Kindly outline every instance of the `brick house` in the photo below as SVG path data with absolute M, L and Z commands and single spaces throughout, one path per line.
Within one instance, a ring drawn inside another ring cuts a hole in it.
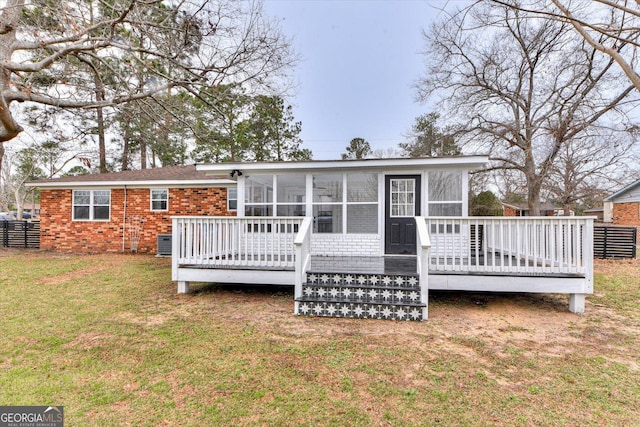
M 44 180 L 28 184 L 41 189 L 41 248 L 77 252 L 128 252 L 132 250 L 132 230 L 141 229 L 137 252 L 156 253 L 159 236 L 171 234 L 172 278 L 181 294 L 189 291 L 190 282 L 271 284 L 294 285 L 295 313 L 308 315 L 405 320 L 425 320 L 428 315 L 428 291 L 432 289 L 496 292 L 548 292 L 569 294 L 569 309 L 583 313 L 585 296 L 593 292 L 592 249 L 593 219 L 570 217 L 538 218 L 468 217 L 469 171 L 486 165 L 487 155 L 433 158 L 374 159 L 341 161 L 267 162 L 207 164 Z M 576 242 L 583 250 L 576 253 L 563 250 L 561 242 Z
M 197 170 L 194 165 L 59 178 L 32 182 L 29 186 L 38 186 L 41 191 L 41 234 L 40 245 L 42 249 L 84 253 L 115 252 L 131 252 L 132 228 L 137 227 L 140 231 L 137 252 L 146 253 L 156 253 L 158 235 L 171 234 L 171 216 L 185 215 L 235 216 L 236 201 L 235 196 L 236 181 L 227 176 L 211 176 Z
M 530 216 L 529 208 L 527 203 L 510 203 L 502 202 L 503 208 L 503 215 L 508 217 L 519 216 Z M 564 209 L 553 204 L 549 203 L 540 203 L 540 216 L 564 216 Z M 570 216 L 574 216 L 575 213 L 572 209 L 570 212 Z
M 607 211 L 607 207 L 611 212 L 611 222 L 616 225 L 623 225 L 640 227 L 640 179 L 615 193 L 604 199 L 605 211 Z M 607 220 L 605 214 L 605 221 Z

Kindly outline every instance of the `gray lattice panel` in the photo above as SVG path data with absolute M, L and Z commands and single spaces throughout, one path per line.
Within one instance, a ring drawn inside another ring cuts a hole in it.
M 340 302 L 310 302 L 300 301 L 298 315 L 318 316 L 322 317 L 365 318 L 387 320 L 412 321 L 418 321 L 422 320 L 422 313 L 424 305 L 410 306 L 373 304 Z

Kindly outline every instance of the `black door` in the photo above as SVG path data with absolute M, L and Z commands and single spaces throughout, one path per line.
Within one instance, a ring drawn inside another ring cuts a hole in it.
M 416 254 L 416 230 L 414 217 L 420 215 L 420 175 L 390 175 L 385 177 L 385 253 L 390 254 Z

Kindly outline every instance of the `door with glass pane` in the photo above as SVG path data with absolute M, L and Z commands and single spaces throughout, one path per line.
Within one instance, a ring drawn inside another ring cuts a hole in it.
M 416 230 L 414 217 L 420 215 L 420 175 L 394 175 L 385 177 L 385 254 L 416 254 Z

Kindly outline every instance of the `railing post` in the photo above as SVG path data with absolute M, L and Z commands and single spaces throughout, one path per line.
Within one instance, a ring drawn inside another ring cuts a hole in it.
M 299 315 L 299 304 L 298 299 L 303 296 L 303 284 L 308 266 L 308 262 L 310 255 L 310 244 L 311 218 L 306 217 L 303 221 L 295 235 L 293 243 L 295 250 L 295 267 L 294 290 L 294 313 Z M 292 224 L 292 233 L 293 231 L 293 222 Z
M 429 284 L 428 275 L 430 260 L 430 254 L 431 244 L 426 222 L 424 217 L 415 217 L 416 227 L 417 251 L 418 249 L 417 260 L 417 273 L 419 274 L 420 294 L 420 302 L 425 305 L 422 310 L 422 320 L 428 320 L 428 288 Z

